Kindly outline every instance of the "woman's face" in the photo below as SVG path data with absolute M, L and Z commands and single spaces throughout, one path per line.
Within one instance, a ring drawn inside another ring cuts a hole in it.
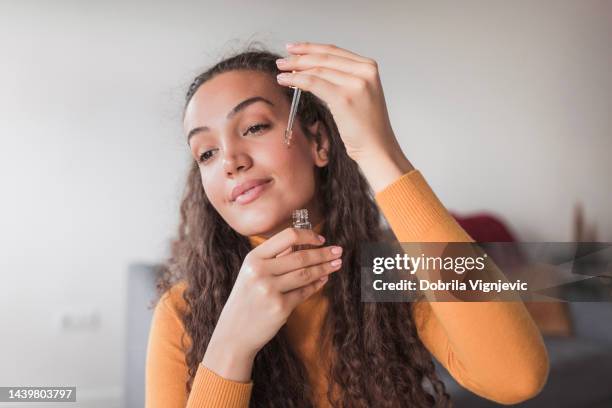
M 241 235 L 261 235 L 269 237 L 291 225 L 292 210 L 307 208 L 314 226 L 322 219 L 315 193 L 315 166 L 322 167 L 327 164 L 327 156 L 321 156 L 319 147 L 328 148 L 328 137 L 322 132 L 323 145 L 318 147 L 316 141 L 307 139 L 301 130 L 297 119 L 294 125 L 291 146 L 287 147 L 283 140 L 289 114 L 290 107 L 282 88 L 271 75 L 254 71 L 232 71 L 217 75 L 201 85 L 190 101 L 185 111 L 184 126 L 192 156 L 199 164 L 202 183 L 206 196 L 225 221 Z M 253 189 L 237 196 L 234 189 L 245 182 L 256 184 Z M 316 122 L 308 129 L 316 134 L 318 126 Z

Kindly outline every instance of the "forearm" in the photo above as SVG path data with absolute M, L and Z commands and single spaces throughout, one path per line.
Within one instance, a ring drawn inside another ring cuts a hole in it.
M 398 144 L 396 147 L 390 148 L 385 151 L 377 151 L 367 156 L 361 157 L 356 160 L 362 172 L 375 193 L 379 192 L 403 175 L 414 169 L 412 165 L 403 153 L 400 146 Z
M 251 353 L 244 352 L 230 343 L 222 341 L 214 336 L 214 332 L 211 340 L 203 358 L 202 364 L 222 377 L 231 380 L 239 382 L 247 382 L 251 381 L 252 372 L 255 355 Z

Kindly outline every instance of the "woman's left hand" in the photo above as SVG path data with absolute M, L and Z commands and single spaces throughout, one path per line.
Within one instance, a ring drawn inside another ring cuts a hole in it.
M 303 42 L 287 47 L 290 56 L 276 62 L 279 70 L 294 71 L 280 74 L 278 78 L 279 84 L 296 87 L 312 93 L 328 104 L 349 156 L 358 163 L 377 158 L 383 155 L 390 157 L 397 154 L 401 149 L 392 129 L 389 118 L 376 61 L 332 45 Z

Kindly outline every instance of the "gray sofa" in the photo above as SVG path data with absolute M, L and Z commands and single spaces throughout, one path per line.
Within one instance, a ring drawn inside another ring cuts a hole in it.
M 549 353 L 551 368 L 548 382 L 538 397 L 514 406 L 527 408 L 538 407 L 571 408 L 595 408 L 612 407 L 612 303 L 585 303 L 575 302 L 570 305 L 576 336 L 572 338 L 545 338 Z M 128 269 L 126 363 L 125 370 L 125 407 L 144 407 L 144 371 L 147 341 L 152 312 L 148 305 L 155 295 L 155 265 L 133 264 Z M 503 406 L 477 396 L 458 385 L 440 364 L 436 362 L 437 368 L 449 391 L 457 408 L 474 408 Z

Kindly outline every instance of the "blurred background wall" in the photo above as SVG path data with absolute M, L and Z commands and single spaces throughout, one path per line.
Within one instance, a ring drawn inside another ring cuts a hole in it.
M 612 162 L 608 159 L 612 149 L 612 1 L 490 1 L 394 2 L 315 1 L 305 2 L 153 2 L 3 1 L 0 5 L 0 176 L 3 180 L 0 207 L 0 322 L 0 385 L 76 384 L 82 406 L 120 406 L 123 392 L 126 285 L 126 267 L 130 263 L 163 261 L 177 224 L 179 199 L 190 157 L 181 128 L 181 110 L 186 86 L 201 69 L 250 40 L 260 40 L 281 53 L 285 41 L 302 40 L 331 43 L 378 60 L 393 127 L 408 158 L 419 168 L 447 207 L 460 213 L 487 210 L 504 217 L 523 241 L 571 241 L 573 205 L 581 200 L 588 218 L 597 225 L 600 240 L 612 241 Z

